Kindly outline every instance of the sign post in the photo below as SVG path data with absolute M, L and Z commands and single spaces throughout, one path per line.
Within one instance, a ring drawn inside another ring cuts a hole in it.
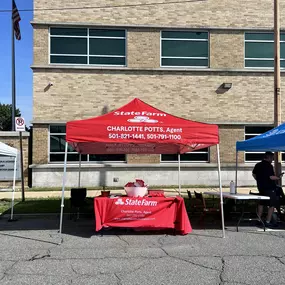
M 22 202 L 26 201 L 25 200 L 24 183 L 24 178 L 23 161 L 23 154 L 22 137 L 22 132 L 25 131 L 25 122 L 24 118 L 20 117 L 15 117 L 15 125 L 16 129 L 15 130 L 19 132 L 20 144 L 20 148 L 21 166 L 21 182 L 22 198 Z

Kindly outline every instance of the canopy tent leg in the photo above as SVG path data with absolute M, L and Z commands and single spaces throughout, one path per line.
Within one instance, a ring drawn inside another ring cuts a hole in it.
M 61 237 L 62 231 L 63 216 L 64 200 L 65 188 L 66 180 L 66 176 L 67 160 L 67 155 L 68 143 L 66 142 L 65 148 L 64 165 L 63 181 L 62 188 L 61 206 L 60 223 L 59 231 L 60 235 L 60 241 L 62 241 Z
M 220 197 L 220 204 L 221 216 L 222 224 L 223 238 L 225 238 L 225 230 L 224 219 L 223 202 L 222 184 L 221 179 L 221 174 L 220 157 L 219 144 L 217 144 L 217 153 L 218 169 L 218 177 L 219 181 Z
M 238 151 L 236 151 L 236 163 L 235 178 L 235 191 L 237 194 L 237 184 L 238 180 L 237 182 L 238 178 L 237 176 L 238 166 Z
M 81 153 L 79 153 L 79 171 L 78 176 L 79 174 L 78 179 L 78 188 L 82 187 L 81 186 Z
M 16 175 L 17 159 L 17 153 L 14 159 L 14 169 L 13 182 L 12 195 L 11 208 L 11 212 L 10 221 L 13 221 L 14 209 L 14 205 L 15 191 Z
M 181 189 L 180 174 L 180 169 L 181 171 L 180 162 L 180 153 L 178 153 L 178 180 L 179 194 L 181 197 Z

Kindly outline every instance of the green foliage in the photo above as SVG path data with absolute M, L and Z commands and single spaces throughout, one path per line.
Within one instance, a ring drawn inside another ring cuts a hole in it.
M 0 103 L 0 131 L 11 131 L 12 129 L 12 105 L 10 104 L 4 104 Z M 21 115 L 21 113 L 19 109 L 16 109 L 15 111 L 15 115 L 16 117 L 20 117 Z

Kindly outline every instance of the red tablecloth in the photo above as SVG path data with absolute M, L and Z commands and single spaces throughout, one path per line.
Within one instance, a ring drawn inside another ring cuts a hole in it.
M 185 206 L 183 198 L 179 197 L 137 197 L 139 198 L 131 197 L 118 197 L 114 198 L 96 197 L 94 200 L 94 204 L 96 224 L 96 231 L 98 231 L 104 227 L 124 227 L 154 229 L 167 229 L 172 228 L 184 235 L 190 233 L 192 229 Z

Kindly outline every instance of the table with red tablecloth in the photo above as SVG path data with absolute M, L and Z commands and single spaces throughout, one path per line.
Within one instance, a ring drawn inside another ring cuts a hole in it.
M 131 197 L 124 196 L 120 197 L 94 197 L 94 205 L 96 225 L 96 231 L 100 230 L 104 227 L 115 227 L 153 230 L 162 229 L 174 229 L 179 233 L 183 235 L 190 233 L 192 229 L 185 206 L 183 198 L 179 197 Z

